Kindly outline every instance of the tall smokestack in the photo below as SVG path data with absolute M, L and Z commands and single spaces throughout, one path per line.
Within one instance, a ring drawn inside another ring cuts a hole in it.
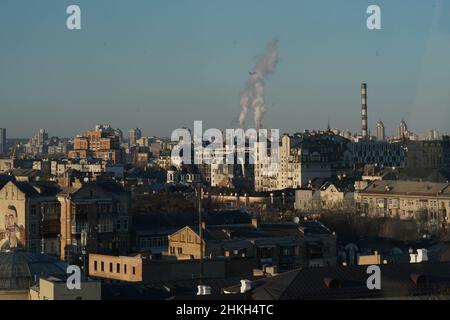
M 362 82 L 361 87 L 361 135 L 363 139 L 368 140 L 369 136 L 368 135 L 368 129 L 367 122 L 368 124 L 367 107 L 367 84 Z

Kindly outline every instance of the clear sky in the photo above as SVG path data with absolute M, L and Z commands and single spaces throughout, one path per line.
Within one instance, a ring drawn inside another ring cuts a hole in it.
M 369 124 L 373 134 L 375 122 L 380 119 L 385 123 L 388 133 L 392 134 L 403 117 L 413 131 L 420 132 L 435 127 L 446 133 L 450 123 L 450 0 L 195 0 L 38 0 L 0 0 L 0 127 L 7 127 L 9 137 L 28 137 L 39 128 L 46 128 L 50 135 L 71 136 L 91 128 L 97 123 L 108 123 L 125 131 L 133 127 L 140 127 L 145 135 L 169 135 L 173 129 L 184 126 L 192 127 L 194 120 L 203 120 L 205 128 L 229 128 L 234 126 L 239 113 L 239 94 L 243 89 L 257 55 L 262 53 L 270 39 L 278 37 L 279 64 L 275 73 L 266 82 L 267 111 L 264 120 L 265 126 L 291 132 L 326 127 L 329 119 L 333 127 L 359 130 L 360 82 L 368 82 Z M 66 7 L 71 4 L 80 5 L 82 12 L 82 31 L 66 30 Z M 366 28 L 366 9 L 369 4 L 378 4 L 382 11 L 382 31 L 371 31 Z

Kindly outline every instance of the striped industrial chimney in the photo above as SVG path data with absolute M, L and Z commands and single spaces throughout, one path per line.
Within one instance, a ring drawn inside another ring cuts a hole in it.
M 368 129 L 367 122 L 368 124 L 367 107 L 367 84 L 362 82 L 361 87 L 361 133 L 362 139 L 366 139 L 367 141 L 369 138 L 368 133 Z

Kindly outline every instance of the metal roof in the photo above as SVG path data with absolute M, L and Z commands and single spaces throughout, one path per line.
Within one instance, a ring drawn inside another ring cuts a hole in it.
M 15 249 L 11 251 L 0 252 L 0 290 L 27 290 L 41 277 L 55 277 L 64 280 L 67 278 L 66 270 L 68 265 L 56 258 L 43 254 L 36 254 L 24 251 L 20 249 Z

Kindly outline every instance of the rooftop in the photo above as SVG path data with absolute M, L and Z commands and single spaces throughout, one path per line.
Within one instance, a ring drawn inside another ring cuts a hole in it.
M 368 290 L 366 282 L 368 278 L 367 266 L 330 267 L 298 269 L 272 277 L 255 281 L 252 285 L 251 300 L 292 300 L 315 299 L 353 299 L 357 298 L 378 299 L 385 299 L 397 297 L 413 297 L 428 295 L 443 295 L 450 286 L 450 262 L 439 263 L 401 264 L 394 264 L 380 265 L 381 273 L 381 290 Z M 231 287 L 226 291 L 238 292 L 238 286 Z
M 67 277 L 66 271 L 67 265 L 63 262 L 53 257 L 42 254 L 36 254 L 24 251 L 20 249 L 15 249 L 7 252 L 0 252 L 0 290 L 27 290 L 37 281 L 39 277 L 53 277 L 65 280 Z
M 386 180 L 377 181 L 370 184 L 360 193 L 365 194 L 388 194 L 409 195 L 430 196 L 445 195 L 450 196 L 449 183 L 437 183 L 429 182 L 409 181 Z

